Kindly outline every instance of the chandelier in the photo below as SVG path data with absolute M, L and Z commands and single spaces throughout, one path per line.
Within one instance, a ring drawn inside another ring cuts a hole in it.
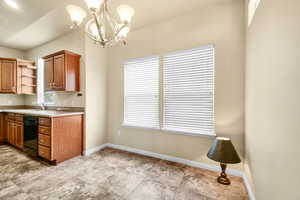
M 111 12 L 108 7 L 108 0 L 85 0 L 90 13 L 88 17 L 85 29 L 87 36 L 97 43 L 104 47 L 109 47 L 114 45 L 120 42 L 126 44 L 125 38 L 126 38 L 130 30 L 130 25 L 131 19 L 134 14 L 134 10 L 130 6 L 126 5 L 121 5 L 117 8 L 117 12 L 120 17 L 115 17 Z M 80 25 L 87 16 L 87 13 L 81 8 L 75 5 L 68 5 L 67 10 L 70 16 L 72 23 L 71 29 L 81 26 Z

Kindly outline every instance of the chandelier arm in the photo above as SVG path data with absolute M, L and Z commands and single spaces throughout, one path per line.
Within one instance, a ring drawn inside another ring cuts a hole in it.
M 120 33 L 122 29 L 126 27 L 128 24 L 123 24 L 120 28 L 115 34 L 116 37 L 119 33 Z
M 94 13 L 93 12 L 95 22 L 98 30 L 98 34 L 102 42 L 104 42 L 104 40 L 102 36 L 101 29 L 101 24 L 100 26 L 99 22 L 97 18 L 97 15 Z
M 107 12 L 108 16 L 107 14 L 107 20 L 108 18 L 107 22 L 108 21 L 111 28 L 112 28 L 113 32 L 116 32 L 117 31 L 116 26 L 117 24 L 113 18 L 112 19 L 109 13 L 110 12 Z
M 105 8 L 107 15 L 108 20 L 111 26 L 115 33 L 117 31 L 116 26 L 116 25 L 121 24 L 118 20 L 116 20 L 112 14 L 110 12 L 107 7 L 107 5 Z
M 99 40 L 93 36 L 93 35 L 88 32 L 85 32 L 89 38 L 95 41 L 95 42 L 99 42 Z

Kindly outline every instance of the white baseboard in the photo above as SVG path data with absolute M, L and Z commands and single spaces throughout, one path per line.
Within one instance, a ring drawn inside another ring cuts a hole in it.
M 152 152 L 146 151 L 139 149 L 134 148 L 121 145 L 109 144 L 107 144 L 107 147 L 109 147 L 121 150 L 130 152 L 147 156 L 157 158 L 164 160 L 175 162 L 198 168 L 202 168 L 218 172 L 221 172 L 220 167 L 212 165 L 202 163 L 194 161 L 184 159 L 180 158 Z M 230 175 L 242 177 L 243 175 L 243 173 L 237 170 L 232 169 L 228 169 L 227 173 Z
M 108 143 L 99 146 L 95 148 L 88 150 L 84 152 L 84 155 L 89 155 L 107 147 L 108 147 L 121 150 L 138 154 L 156 158 L 160 159 L 179 163 L 198 168 L 206 169 L 218 172 L 221 172 L 220 167 L 194 161 L 180 158 L 162 154 L 160 154 L 139 149 L 134 148 L 126 146 Z M 232 169 L 227 169 L 227 174 L 240 177 L 243 178 L 250 200 L 255 200 L 255 198 L 250 185 L 248 179 L 244 173 L 244 172 L 238 170 Z
M 84 156 L 88 156 L 94 153 L 103 149 L 107 147 L 108 144 L 103 144 L 101 145 L 91 149 L 85 150 L 83 153 Z
M 246 191 L 247 189 L 248 195 L 250 200 L 254 200 L 256 199 L 254 194 L 252 190 L 252 188 L 248 179 L 245 173 L 243 173 L 243 178 L 242 176 L 245 185 L 246 187 Z

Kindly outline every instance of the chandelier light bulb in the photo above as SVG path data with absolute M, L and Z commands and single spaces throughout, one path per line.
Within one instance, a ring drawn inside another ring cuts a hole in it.
M 19 7 L 17 3 L 15 1 L 11 0 L 3 0 L 7 3 L 6 4 L 15 9 L 18 9 Z
M 73 23 L 74 23 L 79 26 L 83 20 L 86 16 L 87 15 L 85 11 L 81 8 L 77 6 L 73 5 L 68 5 L 66 9 L 67 9 L 68 12 Z
M 104 0 L 85 0 L 86 3 L 89 9 L 94 10 L 98 10 L 101 6 L 103 4 Z
M 129 23 L 135 12 L 134 13 L 134 9 L 127 5 L 120 5 L 117 9 L 117 11 L 119 15 L 122 22 L 126 22 Z
M 119 37 L 122 38 L 126 38 L 130 30 L 131 29 L 127 26 L 126 26 L 122 28 L 118 34 Z

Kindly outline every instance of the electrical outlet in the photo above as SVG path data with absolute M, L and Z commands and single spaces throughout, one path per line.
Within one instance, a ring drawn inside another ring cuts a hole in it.
M 122 135 L 121 134 L 121 130 L 118 130 L 118 136 Z

